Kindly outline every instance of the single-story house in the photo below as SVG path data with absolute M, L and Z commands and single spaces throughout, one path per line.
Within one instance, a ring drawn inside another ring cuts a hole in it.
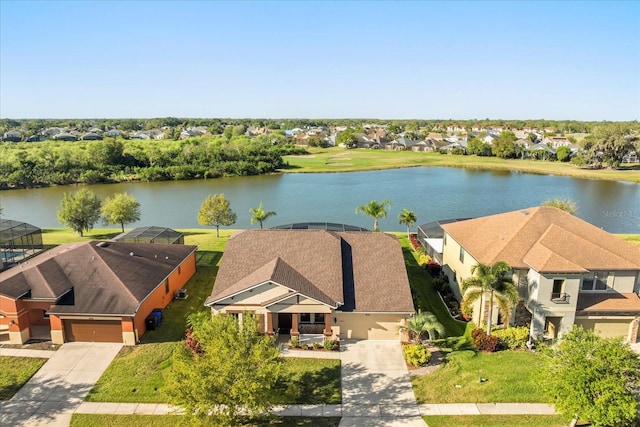
M 401 247 L 395 236 L 365 231 L 346 232 L 306 229 L 245 230 L 232 236 L 228 241 L 215 282 L 212 293 L 205 303 L 215 313 L 223 312 L 241 316 L 248 311 L 258 316 L 260 328 L 263 332 L 294 336 L 312 334 L 339 339 L 399 340 L 400 336 L 399 327 L 415 311 Z
M 9 343 L 21 344 L 33 337 L 49 337 L 53 343 L 61 344 L 70 341 L 121 342 L 127 345 L 134 345 L 147 329 L 146 319 L 155 308 L 163 309 L 172 301 L 177 291 L 183 287 L 196 271 L 195 246 L 181 245 L 91 241 L 87 242 L 63 244 L 0 273 L 0 326 L 8 330 Z
M 535 339 L 560 337 L 577 324 L 593 330 L 606 337 L 622 337 L 631 342 L 637 342 L 640 317 L 640 247 L 627 242 L 560 209 L 542 206 L 446 224 L 443 224 L 443 270 L 448 277 L 453 291 L 461 298 L 460 284 L 471 275 L 472 266 L 479 263 L 491 265 L 498 261 L 509 263 L 522 303 L 518 305 L 528 314 L 531 336 Z M 488 312 L 488 302 L 483 298 L 474 306 L 473 319 L 477 324 L 484 321 Z M 498 320 L 499 312 L 495 309 L 493 323 Z

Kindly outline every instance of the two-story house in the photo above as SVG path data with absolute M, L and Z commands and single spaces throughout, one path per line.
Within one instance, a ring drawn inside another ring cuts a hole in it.
M 463 221 L 443 224 L 443 269 L 458 297 L 462 297 L 460 287 L 462 281 L 471 276 L 471 266 L 480 263 L 490 265 L 498 261 L 504 261 L 510 265 L 522 302 L 519 306 L 529 317 L 531 335 L 534 339 L 560 337 L 575 325 L 594 330 L 603 336 L 620 336 L 631 342 L 638 340 L 638 326 L 640 319 L 640 247 L 631 244 L 562 210 L 552 207 L 534 207 L 525 209 Z M 478 323 L 484 321 L 489 303 L 482 298 L 474 308 L 473 320 Z M 496 308 L 494 323 L 499 315 Z

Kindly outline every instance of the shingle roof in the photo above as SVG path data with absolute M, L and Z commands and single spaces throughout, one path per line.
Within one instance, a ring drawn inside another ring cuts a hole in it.
M 568 213 L 553 207 L 541 206 L 449 224 L 442 225 L 443 229 L 479 262 L 490 265 L 498 261 L 504 261 L 514 268 L 532 268 L 539 272 L 580 272 L 598 270 L 640 270 L 640 248 L 624 241 Z
M 0 273 L 0 294 L 13 298 L 19 298 L 30 292 L 26 297 L 34 299 L 50 299 L 54 302 L 73 287 L 73 304 L 56 304 L 48 311 L 53 314 L 135 314 L 138 304 L 169 276 L 171 272 L 196 250 L 196 246 L 163 244 L 151 244 L 91 241 L 87 242 L 66 244 L 59 246 L 15 267 Z
M 634 293 L 621 293 L 603 292 L 601 293 L 580 293 L 578 297 L 577 306 L 576 310 L 578 315 L 585 315 L 590 313 L 609 314 L 617 313 L 620 314 L 640 314 L 640 296 Z
M 304 295 L 334 307 L 340 305 L 342 311 L 375 312 L 403 312 L 412 313 L 414 309 L 401 248 L 396 238 L 382 233 L 360 232 L 334 232 L 323 230 L 272 230 L 247 230 L 234 235 L 228 241 L 212 293 L 206 304 L 211 304 L 243 290 L 268 281 L 278 283 Z

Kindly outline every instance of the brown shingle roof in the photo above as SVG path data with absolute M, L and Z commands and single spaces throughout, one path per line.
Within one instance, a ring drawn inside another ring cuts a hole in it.
M 206 304 L 210 304 L 238 292 L 269 280 L 288 287 L 301 294 L 333 306 L 340 305 L 342 310 L 365 312 L 414 312 L 413 305 L 401 248 L 396 238 L 382 233 L 358 232 L 332 232 L 324 230 L 248 230 L 234 235 L 228 241 L 212 293 Z
M 171 272 L 196 250 L 196 246 L 163 244 L 153 244 L 93 241 L 89 242 L 65 244 L 50 250 L 20 265 L 0 273 L 0 294 L 14 298 L 22 297 L 28 292 L 27 298 L 43 298 L 55 300 L 73 287 L 73 304 L 55 304 L 49 311 L 53 314 L 123 314 L 134 315 L 138 304 L 169 276 Z
M 568 213 L 553 207 L 534 207 L 531 208 L 443 225 L 443 229 L 460 244 L 479 262 L 490 265 L 497 261 L 504 261 L 514 268 L 531 268 L 540 272 L 583 272 L 587 270 L 640 270 L 640 247 L 632 245 Z
M 596 314 L 611 314 L 615 313 L 622 314 L 640 314 L 640 296 L 634 293 L 618 293 L 605 292 L 601 293 L 580 293 L 577 302 L 577 315 Z

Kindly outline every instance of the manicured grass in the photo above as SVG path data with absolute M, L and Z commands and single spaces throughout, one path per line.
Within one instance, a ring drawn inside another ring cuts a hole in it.
M 539 174 L 548 174 L 570 176 L 578 178 L 582 178 L 640 182 L 640 173 L 637 169 L 629 168 L 617 170 L 604 169 L 600 170 L 583 169 L 569 163 L 512 159 L 502 159 L 494 157 L 480 157 L 473 155 L 466 156 L 458 155 L 445 155 L 437 153 L 426 153 L 407 151 L 397 151 L 358 149 L 347 150 L 339 147 L 323 148 L 307 148 L 310 155 L 302 156 L 284 156 L 285 160 L 291 166 L 284 172 L 338 172 L 387 169 L 417 166 L 429 166 L 458 167 L 480 169 L 510 171 L 520 171 Z
M 275 404 L 341 404 L 341 364 L 339 360 L 329 359 L 285 358 L 285 371 L 286 379 L 277 386 L 278 392 L 273 394 L 276 398 Z
M 467 416 L 424 416 L 423 419 L 428 423 L 429 427 L 456 427 L 460 426 L 471 427 L 509 427 L 516 426 L 539 427 L 563 427 L 568 425 L 560 415 L 471 415 Z
M 47 360 L 43 358 L 30 358 L 22 357 L 0 356 L 0 386 L 0 401 L 9 400 L 40 368 Z
M 86 401 L 102 402 L 169 403 L 163 392 L 166 377 L 171 366 L 171 354 L 175 345 L 183 344 L 170 341 L 169 343 L 142 344 L 135 347 L 124 347 L 87 396 Z M 281 382 L 278 393 L 274 393 L 278 404 L 335 404 L 341 402 L 341 372 L 339 360 L 285 358 L 285 379 Z
M 414 252 L 411 248 L 405 233 L 397 233 L 401 243 L 408 275 L 416 308 L 424 311 L 428 311 L 434 314 L 438 320 L 445 328 L 447 337 L 458 337 L 464 334 L 467 323 L 455 320 L 450 316 L 446 307 L 432 286 L 432 279 L 418 264 Z
M 426 375 L 412 377 L 412 381 L 414 392 L 419 403 L 534 403 L 545 402 L 547 398 L 537 389 L 535 379 L 536 373 L 542 366 L 540 356 L 535 353 L 519 351 L 505 351 L 494 353 L 476 353 L 471 350 L 450 352 L 446 357 L 446 363 L 434 372 Z M 479 377 L 488 380 L 481 383 Z
M 74 414 L 71 420 L 70 427 L 83 427 L 87 426 L 98 427 L 119 427 L 123 426 L 132 427 L 173 427 L 183 425 L 187 425 L 187 419 L 180 416 L 169 415 L 165 416 L 143 415 L 105 415 L 83 414 Z M 327 418 L 315 417 L 311 418 L 299 417 L 274 417 L 266 420 L 246 422 L 238 425 L 243 426 L 274 426 L 289 427 L 300 426 L 337 427 L 341 419 L 336 417 Z M 201 426 L 220 426 L 215 421 L 206 422 Z
M 640 245 L 640 234 L 618 234 L 617 236 L 628 242 L 633 244 Z
M 162 392 L 168 370 L 171 364 L 171 355 L 174 347 L 181 344 L 174 342 L 143 344 L 132 347 L 124 347 L 103 374 L 86 398 L 87 401 L 108 402 L 161 403 L 166 403 L 167 399 Z

